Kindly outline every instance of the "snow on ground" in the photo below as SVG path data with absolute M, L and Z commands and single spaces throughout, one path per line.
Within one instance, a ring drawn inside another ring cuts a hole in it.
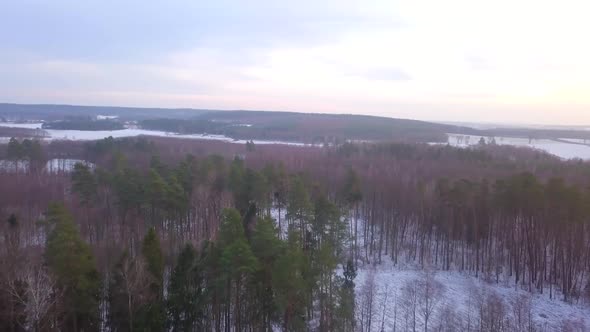
M 553 288 L 553 299 L 549 295 L 549 289 L 545 289 L 543 294 L 530 292 L 514 285 L 514 278 L 505 275 L 499 278 L 499 282 L 487 281 L 480 275 L 478 279 L 473 275 L 456 270 L 444 271 L 436 270 L 427 266 L 423 267 L 406 259 L 401 253 L 396 266 L 388 255 L 383 255 L 380 264 L 373 260 L 372 263 L 359 263 L 355 285 L 357 324 L 361 322 L 358 316 L 363 314 L 362 309 L 366 305 L 367 295 L 371 289 L 373 294 L 371 331 L 408 331 L 406 311 L 408 307 L 407 298 L 403 291 L 413 285 L 423 284 L 429 280 L 434 280 L 442 285 L 440 302 L 436 304 L 434 312 L 429 322 L 429 330 L 435 330 L 441 323 L 445 324 L 452 320 L 462 325 L 449 329 L 453 331 L 473 330 L 478 323 L 480 305 L 492 295 L 496 295 L 501 301 L 511 323 L 514 323 L 514 303 L 521 299 L 530 300 L 532 311 L 532 319 L 537 331 L 570 331 L 562 327 L 565 323 L 579 327 L 571 331 L 590 331 L 590 303 L 565 303 L 560 293 Z M 364 242 L 364 219 L 359 217 L 358 245 L 361 251 L 360 257 L 365 257 L 363 252 Z M 421 315 L 418 314 L 416 331 L 424 331 Z
M 98 120 L 113 120 L 119 118 L 119 116 L 115 115 L 97 115 L 96 118 Z
M 571 331 L 590 331 L 590 306 L 586 303 L 578 303 L 570 304 L 563 301 L 563 297 L 554 289 L 552 299 L 547 288 L 543 294 L 530 292 L 514 285 L 514 279 L 506 276 L 500 278 L 499 283 L 487 281 L 464 272 L 454 270 L 448 271 L 438 271 L 411 263 L 401 263 L 406 261 L 405 257 L 401 258 L 396 266 L 389 256 L 383 255 L 381 264 L 369 263 L 359 266 L 355 280 L 357 327 L 363 327 L 367 332 L 367 306 L 369 294 L 373 293 L 372 300 L 371 331 L 403 331 L 412 330 L 412 319 L 409 315 L 406 290 L 433 280 L 441 285 L 440 296 L 434 307 L 434 311 L 429 321 L 429 330 L 437 331 L 441 324 L 456 324 L 449 331 L 478 330 L 480 311 L 486 300 L 493 298 L 498 299 L 510 324 L 516 323 L 514 317 L 515 303 L 530 302 L 531 312 L 531 319 L 537 331 L 570 331 L 563 328 L 564 324 L 575 325 L 577 329 Z M 418 302 L 416 312 L 416 331 L 424 331 L 423 321 Z M 286 210 L 282 208 L 281 213 L 282 226 L 280 232 L 286 239 L 287 225 L 285 216 Z M 359 218 L 359 248 L 363 248 L 363 220 Z M 270 213 L 278 225 L 278 209 L 272 208 Z M 341 275 L 343 270 L 341 266 L 336 274 Z M 515 330 L 512 326 L 509 331 Z
M 279 209 L 275 207 L 273 207 L 270 211 L 270 216 L 274 219 L 279 233 L 279 237 L 282 239 L 286 239 L 288 235 L 288 223 L 286 219 L 286 208 L 282 208 L 280 211 L 280 218 L 279 217 Z
M 433 278 L 442 285 L 442 298 L 435 308 L 436 312 L 430 320 L 429 326 L 434 329 L 441 321 L 449 318 L 449 309 L 459 317 L 463 323 L 462 330 L 466 327 L 469 320 L 473 329 L 478 319 L 479 302 L 483 295 L 496 294 L 502 299 L 508 315 L 512 315 L 512 305 L 520 296 L 530 297 L 532 305 L 532 319 L 539 330 L 544 331 L 561 331 L 565 321 L 583 323 L 590 329 L 590 307 L 584 304 L 568 304 L 559 299 L 550 299 L 548 292 L 544 294 L 532 294 L 525 290 L 515 288 L 507 281 L 499 284 L 486 282 L 458 271 L 432 271 Z M 371 331 L 381 331 L 382 323 L 386 331 L 400 331 L 406 331 L 405 311 L 408 305 L 404 301 L 404 287 L 414 284 L 426 278 L 427 272 L 419 267 L 410 265 L 402 265 L 394 266 L 388 257 L 384 257 L 383 263 L 379 265 L 366 265 L 359 268 L 355 282 L 357 306 L 358 311 L 366 300 L 366 294 L 372 278 L 374 282 L 373 318 Z M 421 317 L 418 313 L 418 330 L 424 330 Z

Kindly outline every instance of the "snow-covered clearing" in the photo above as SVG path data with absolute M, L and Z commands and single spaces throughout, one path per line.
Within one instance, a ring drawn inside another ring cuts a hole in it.
M 496 284 L 495 278 L 478 277 L 457 270 L 443 271 L 407 262 L 405 257 L 399 258 L 397 266 L 389 256 L 383 255 L 380 264 L 376 261 L 359 265 L 355 281 L 357 331 L 415 331 L 425 331 L 424 316 L 426 307 L 430 310 L 428 327 L 428 331 L 590 331 L 590 304 L 581 302 L 569 303 L 563 302 L 563 296 L 554 288 L 552 292 L 552 299 L 548 288 L 542 293 L 533 293 L 514 285 L 514 277 L 503 275 Z M 286 209 L 282 209 L 280 234 L 285 239 L 287 232 Z M 363 244 L 363 220 L 359 219 L 358 245 L 362 252 Z M 272 208 L 270 213 L 278 225 L 278 209 Z M 489 324 L 502 322 L 502 329 L 496 329 Z M 342 274 L 342 266 L 336 273 Z
M 357 312 L 367 301 L 367 291 L 373 286 L 372 320 L 370 331 L 394 331 L 412 330 L 411 300 L 406 289 L 428 279 L 429 274 L 441 287 L 440 298 L 430 300 L 435 302 L 432 315 L 429 321 L 429 330 L 438 330 L 440 326 L 447 327 L 451 326 L 452 330 L 476 330 L 479 325 L 481 309 L 485 313 L 490 309 L 486 301 L 491 298 L 500 299 L 499 306 L 508 320 L 513 324 L 517 321 L 515 311 L 523 300 L 530 300 L 531 320 L 538 331 L 562 331 L 565 325 L 579 326 L 583 332 L 590 327 L 590 308 L 585 304 L 568 304 L 559 299 L 550 299 L 548 291 L 544 294 L 532 294 L 528 291 L 516 288 L 507 280 L 498 284 L 490 283 L 458 271 L 427 271 L 417 266 L 407 265 L 394 266 L 388 257 L 384 257 L 381 265 L 366 265 L 359 268 L 355 281 L 357 306 Z M 416 302 L 416 330 L 424 331 L 424 321 L 419 289 Z M 510 331 L 516 329 L 511 324 Z
M 552 299 L 548 288 L 542 293 L 533 293 L 514 285 L 514 277 L 503 274 L 496 283 L 494 278 L 479 277 L 457 270 L 445 271 L 413 263 L 400 253 L 397 266 L 388 254 L 381 257 L 381 265 L 375 259 L 358 267 L 355 284 L 357 324 L 364 324 L 363 331 L 425 331 L 424 322 L 424 314 L 426 306 L 431 310 L 428 326 L 429 331 L 590 331 L 590 303 L 566 303 L 558 290 L 552 289 Z M 364 220 L 360 217 L 359 222 L 358 244 L 360 251 L 364 248 Z M 371 323 L 369 330 L 367 326 L 366 308 L 372 308 Z M 488 325 L 500 321 L 504 322 L 504 329 L 497 329 Z M 359 256 L 364 257 L 364 251 Z

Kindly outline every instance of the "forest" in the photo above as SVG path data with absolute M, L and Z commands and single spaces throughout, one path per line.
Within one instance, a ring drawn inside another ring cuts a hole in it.
M 489 144 L 463 149 L 442 145 L 394 143 L 348 143 L 319 147 L 244 144 L 149 137 L 141 137 L 88 142 L 64 141 L 41 142 L 15 138 L 0 147 L 0 158 L 16 165 L 24 161 L 39 165 L 52 158 L 82 159 L 74 167 L 46 173 L 41 167 L 0 168 L 0 331 L 386 331 L 384 316 L 397 316 L 391 331 L 552 331 L 536 322 L 529 297 L 509 304 L 492 295 L 480 297 L 474 305 L 473 317 L 446 311 L 435 272 L 456 271 L 491 285 L 505 283 L 527 294 L 543 295 L 568 305 L 590 302 L 590 163 L 579 160 L 564 161 L 541 151 Z M 380 306 L 369 278 L 358 279 L 361 274 L 384 264 L 418 267 L 425 274 L 404 288 L 399 307 Z M 565 319 L 557 323 L 562 331 L 585 331 L 584 323 Z

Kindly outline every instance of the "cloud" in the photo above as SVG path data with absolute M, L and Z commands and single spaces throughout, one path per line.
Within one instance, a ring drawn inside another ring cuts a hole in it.
M 525 0 L 516 3 L 506 0 L 484 3 L 465 0 L 433 1 L 421 0 L 413 1 L 379 0 L 367 2 L 344 0 L 282 2 L 258 0 L 243 2 L 223 0 L 212 2 L 184 0 L 158 1 L 57 0 L 48 2 L 24 1 L 3 3 L 0 18 L 0 99 L 5 101 L 115 104 L 143 106 L 274 109 L 278 110 L 364 113 L 427 119 L 475 121 L 479 119 L 540 119 L 565 123 L 589 121 L 590 45 L 580 42 L 590 27 L 585 15 L 589 5 L 582 1 L 570 0 L 558 5 L 553 2 Z
M 395 68 L 374 68 L 359 74 L 358 75 L 370 80 L 387 81 L 404 81 L 411 80 L 411 76 L 403 70 Z
M 489 70 L 493 69 L 493 67 L 484 57 L 475 55 L 471 55 L 473 56 L 467 56 L 466 59 L 467 62 L 473 70 Z

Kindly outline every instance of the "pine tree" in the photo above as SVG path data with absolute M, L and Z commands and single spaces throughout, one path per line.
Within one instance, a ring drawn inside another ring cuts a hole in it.
M 83 330 L 87 331 L 98 330 L 98 302 L 100 287 L 100 279 L 90 247 L 82 240 L 70 214 L 62 204 L 51 204 L 48 209 L 47 218 L 53 229 L 48 237 L 45 255 L 47 266 L 57 279 L 57 285 L 63 293 L 64 317 L 65 324 L 62 328 L 67 331 L 78 331 Z
M 234 328 L 239 331 L 243 329 L 243 303 L 247 301 L 242 300 L 244 294 L 243 286 L 248 284 L 249 280 L 258 267 L 258 262 L 251 249 L 249 244 L 246 239 L 240 216 L 237 210 L 233 209 L 224 209 L 223 219 L 220 231 L 220 241 L 221 255 L 220 259 L 223 275 L 223 279 L 228 287 L 228 292 L 226 300 L 228 307 L 233 308 Z
M 310 300 L 310 290 L 314 282 L 310 280 L 309 261 L 301 249 L 300 236 L 296 230 L 291 230 L 288 235 L 288 246 L 284 253 L 279 256 L 273 267 L 273 288 L 275 292 L 275 298 L 276 304 L 280 313 L 282 325 L 285 331 L 307 331 L 306 316 L 306 312 L 307 306 Z
M 354 280 L 356 277 L 356 270 L 353 261 L 349 259 L 344 267 L 343 278 L 338 278 L 336 283 L 339 291 L 338 298 L 338 306 L 336 312 L 335 326 L 337 331 L 350 332 L 355 331 L 355 285 Z
M 13 161 L 14 163 L 15 171 L 19 172 L 18 171 L 18 166 L 19 162 L 23 157 L 23 150 L 21 145 L 19 141 L 13 137 L 9 140 L 8 146 L 7 144 L 6 154 L 8 159 Z
M 168 289 L 167 309 L 168 315 L 168 327 L 173 331 L 181 331 L 204 330 L 205 309 L 207 302 L 203 285 L 203 278 L 197 255 L 194 249 L 191 245 L 186 245 L 179 255 L 177 264 L 171 275 L 170 282 Z
M 306 243 L 305 236 L 307 232 L 307 226 L 310 220 L 313 208 L 309 195 L 302 178 L 299 176 L 295 176 L 291 182 L 290 189 L 288 195 L 288 203 L 286 216 L 289 222 L 289 227 L 299 227 L 298 233 L 301 238 L 300 243 L 303 247 Z
M 74 165 L 74 169 L 71 176 L 72 180 L 72 190 L 80 195 L 83 204 L 90 204 L 97 195 L 97 181 L 95 177 L 88 166 L 81 163 L 77 163 Z
M 256 272 L 255 276 L 257 305 L 255 317 L 259 318 L 259 329 L 265 331 L 271 330 L 272 325 L 272 321 L 276 316 L 278 309 L 274 300 L 274 292 L 272 283 L 273 279 L 273 268 L 277 260 L 284 250 L 283 242 L 278 238 L 273 219 L 267 217 L 258 220 L 255 231 L 252 238 L 252 249 L 259 262 L 259 268 Z
M 138 315 L 139 316 L 138 325 L 134 328 L 137 330 L 149 331 L 154 332 L 163 330 L 165 323 L 165 311 L 163 297 L 163 285 L 164 263 L 163 256 L 158 236 L 152 227 L 145 236 L 142 247 L 142 254 L 146 264 L 146 268 L 149 278 L 149 285 L 150 293 L 147 303 L 141 309 Z

